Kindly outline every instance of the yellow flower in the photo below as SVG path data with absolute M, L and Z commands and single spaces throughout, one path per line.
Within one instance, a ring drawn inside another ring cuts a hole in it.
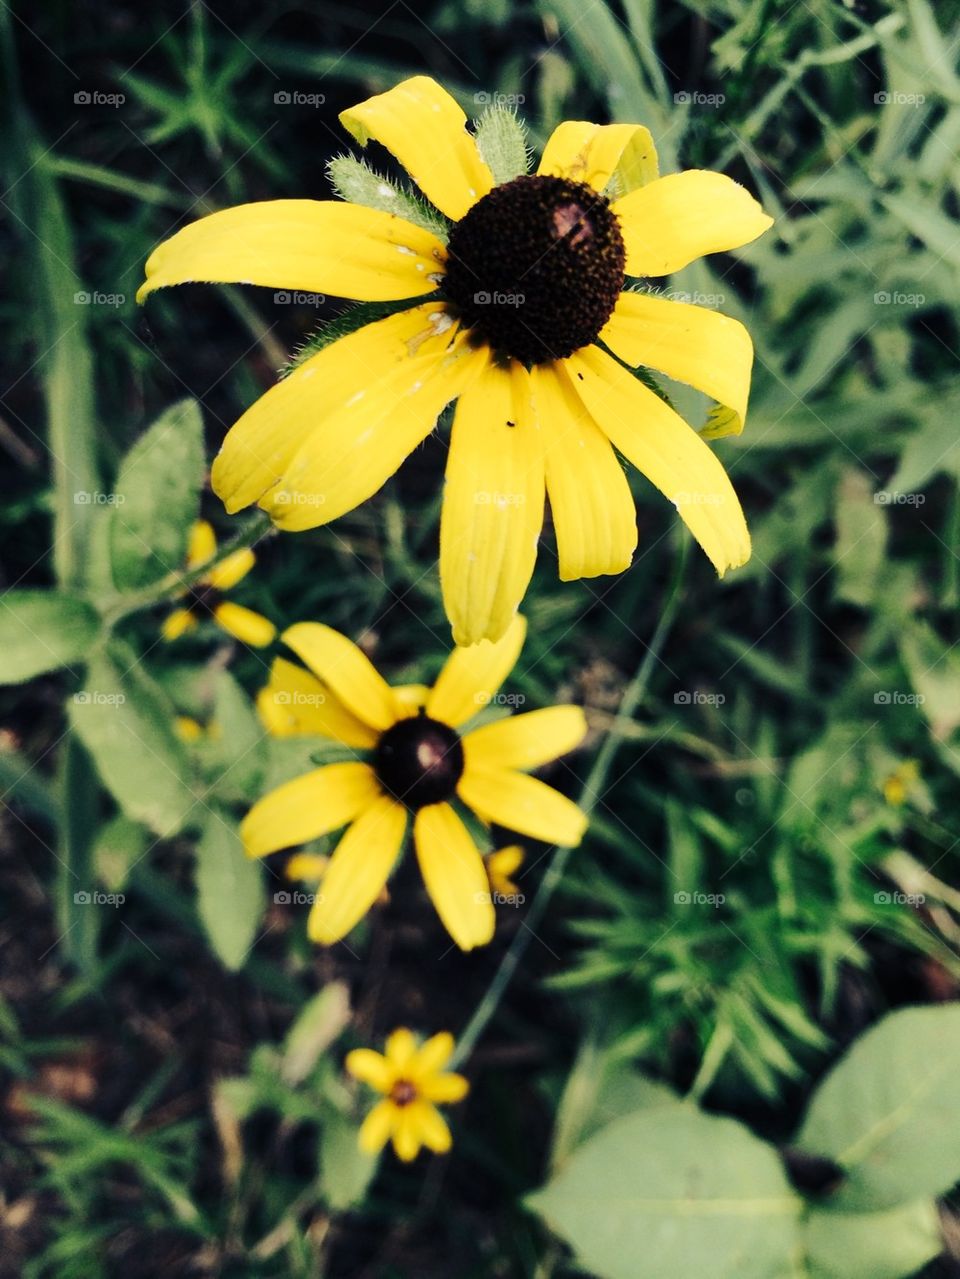
M 359 1147 L 365 1152 L 376 1155 L 390 1139 L 398 1157 L 405 1162 L 412 1161 L 423 1145 L 437 1153 L 447 1152 L 452 1144 L 449 1128 L 434 1103 L 456 1103 L 468 1093 L 468 1081 L 461 1075 L 443 1070 L 453 1051 L 454 1038 L 446 1032 L 435 1035 L 418 1048 L 414 1036 L 407 1028 L 394 1030 L 387 1041 L 385 1055 L 364 1047 L 348 1053 L 345 1064 L 349 1073 L 384 1095 L 364 1121 L 359 1134 Z
M 206 740 L 211 741 L 219 741 L 222 735 L 222 729 L 220 724 L 214 721 L 204 725 L 192 717 L 184 715 L 174 717 L 174 730 L 177 736 L 185 743 L 192 744 Z
M 919 765 L 916 760 L 906 760 L 895 770 L 884 779 L 882 789 L 886 802 L 893 807 L 902 807 L 910 796 L 911 791 L 919 780 L 920 774 Z
M 220 627 L 247 645 L 262 647 L 271 643 L 276 633 L 273 623 L 258 613 L 224 599 L 223 594 L 239 583 L 255 565 L 255 554 L 250 548 L 241 548 L 229 555 L 189 589 L 187 605 L 174 610 L 166 619 L 162 628 L 163 638 L 173 641 L 195 627 L 202 617 L 211 616 Z M 195 523 L 191 531 L 187 562 L 188 569 L 195 570 L 214 558 L 217 548 L 215 533 L 207 521 L 201 520 Z
M 521 889 L 511 877 L 521 866 L 525 858 L 524 850 L 518 845 L 512 845 L 490 853 L 485 860 L 487 874 L 491 890 L 495 896 L 506 898 L 514 898 L 521 896 Z
M 256 501 L 282 530 L 301 530 L 329 522 L 370 498 L 432 430 L 443 408 L 456 399 L 440 528 L 440 571 L 445 605 L 458 645 L 502 637 L 532 576 L 547 495 L 551 507 L 562 580 L 616 573 L 629 566 L 638 540 L 633 500 L 617 452 L 637 467 L 673 504 L 720 574 L 750 558 L 750 539 L 738 499 L 722 466 L 704 439 L 742 431 L 753 356 L 750 336 L 739 322 L 709 309 L 626 288 L 627 278 L 667 276 L 706 254 L 738 248 L 758 238 L 772 221 L 744 188 L 722 174 L 695 169 L 659 178 L 653 139 L 642 125 L 562 122 L 548 140 L 538 171 L 497 185 L 454 98 L 428 77 L 415 77 L 340 114 L 343 125 L 362 146 L 372 138 L 390 150 L 442 217 L 419 220 L 405 195 L 396 200 L 414 219 L 360 204 L 292 199 L 249 204 L 214 213 L 182 229 L 150 255 L 139 300 L 156 289 L 189 281 L 242 282 L 408 306 L 338 339 L 306 360 L 251 407 L 229 433 L 212 469 L 213 487 L 232 514 Z M 717 403 L 702 436 L 624 365 L 648 367 L 697 389 Z
M 297 623 L 281 637 L 310 670 L 278 657 L 258 704 L 267 726 L 272 732 L 316 734 L 370 753 L 369 760 L 329 763 L 278 787 L 255 804 L 242 823 L 241 833 L 248 856 L 262 857 L 348 826 L 331 859 L 307 924 L 311 940 L 328 945 L 347 935 L 378 897 L 394 866 L 411 822 L 420 871 L 438 914 L 457 945 L 466 950 L 487 943 L 494 933 L 495 915 L 483 857 L 451 802 L 457 798 L 487 824 L 494 822 L 538 840 L 564 845 L 579 844 L 587 819 L 573 802 L 526 772 L 573 749 L 587 732 L 581 707 L 556 706 L 498 720 L 464 732 L 463 727 L 490 701 L 519 658 L 526 622 L 518 614 L 502 640 L 453 650 L 432 689 L 419 686 L 389 687 L 360 649 L 339 632 L 319 623 Z

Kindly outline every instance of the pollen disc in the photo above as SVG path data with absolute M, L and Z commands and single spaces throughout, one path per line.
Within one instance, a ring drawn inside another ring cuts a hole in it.
M 498 353 L 531 364 L 561 359 L 594 341 L 611 314 L 624 284 L 625 249 L 618 221 L 605 198 L 588 185 L 552 176 L 523 176 L 499 186 L 478 201 L 452 229 L 448 243 L 448 260 L 442 288 L 466 327 Z

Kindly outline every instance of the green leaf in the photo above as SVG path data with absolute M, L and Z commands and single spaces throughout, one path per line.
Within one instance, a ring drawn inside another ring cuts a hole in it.
M 476 144 L 483 159 L 491 170 L 496 184 L 505 183 L 528 172 L 530 160 L 530 152 L 527 144 L 525 127 L 512 108 L 502 105 L 493 105 L 484 112 L 477 123 L 475 133 Z
M 241 969 L 249 955 L 265 905 L 263 874 L 259 864 L 245 856 L 237 831 L 226 815 L 213 810 L 209 817 L 197 847 L 196 884 L 199 914 L 213 949 L 225 967 L 232 971 Z
M 173 705 L 143 669 L 133 652 L 120 644 L 91 656 L 83 688 L 67 704 L 72 725 L 91 754 L 102 781 L 127 816 L 165 837 L 180 830 L 197 801 L 190 784 L 185 748 L 173 731 L 174 715 Z
M 93 865 L 97 877 L 111 893 L 120 891 L 126 883 L 133 864 L 141 858 L 147 850 L 150 836 L 143 826 L 120 813 L 104 824 L 96 838 L 93 851 Z
M 948 1190 L 960 1176 L 960 1003 L 939 1006 L 907 1009 L 890 1014 L 858 1040 L 821 1083 L 811 1103 L 795 1144 L 806 1152 L 835 1160 L 848 1174 L 830 1204 L 856 1213 L 911 1203 L 919 1196 L 936 1196 Z
M 321 1191 L 326 1202 L 334 1212 L 345 1211 L 362 1200 L 377 1168 L 378 1158 L 360 1150 L 358 1144 L 358 1125 L 334 1113 L 324 1120 L 320 1136 L 319 1162 Z
M 925 1200 L 883 1212 L 851 1214 L 813 1207 L 803 1226 L 805 1250 L 811 1279 L 903 1279 L 914 1274 L 943 1250 L 938 1211 L 934 1200 Z
M 119 589 L 131 589 L 150 583 L 184 566 L 191 527 L 199 512 L 199 498 L 205 467 L 202 417 L 198 403 L 189 398 L 170 407 L 131 448 L 121 466 L 114 490 L 110 534 L 111 556 L 114 581 Z
M 348 153 L 334 158 L 328 165 L 328 175 L 338 194 L 343 200 L 396 215 L 436 235 L 442 243 L 446 243 L 449 227 L 442 214 L 413 193 L 402 189 L 390 180 L 375 171 L 361 159 Z
M 350 1013 L 349 989 L 343 982 L 331 982 L 307 1002 L 288 1034 L 284 1045 L 282 1074 L 285 1081 L 292 1085 L 298 1084 L 313 1070 L 321 1056 L 340 1034 L 349 1021 Z
M 265 763 L 265 733 L 245 693 L 227 671 L 220 671 L 217 680 L 211 724 L 215 732 L 203 744 L 203 761 L 214 774 L 212 790 L 221 800 L 249 802 L 256 798 L 255 792 L 262 777 Z
M 838 598 L 862 607 L 872 604 L 883 567 L 887 540 L 886 508 L 874 500 L 873 486 L 864 472 L 852 467 L 844 471 L 839 485 L 835 518 L 836 525 L 835 566 L 837 576 L 836 591 Z
M 0 599 L 0 679 L 5 684 L 19 683 L 47 671 L 75 664 L 82 665 L 99 632 L 99 619 L 94 609 L 82 599 L 53 591 L 25 589 L 6 592 Z
M 701 1279 L 782 1279 L 796 1250 L 800 1201 L 790 1188 L 777 1154 L 736 1121 L 707 1115 L 685 1105 L 664 1105 L 627 1115 L 608 1125 L 572 1154 L 560 1173 L 542 1190 L 526 1199 L 573 1248 L 581 1266 L 603 1279 L 662 1279 L 666 1275 L 696 1275 Z
M 960 655 L 928 625 L 915 619 L 911 624 L 900 632 L 900 651 L 920 709 L 930 725 L 933 737 L 939 741 L 946 741 L 960 725 Z

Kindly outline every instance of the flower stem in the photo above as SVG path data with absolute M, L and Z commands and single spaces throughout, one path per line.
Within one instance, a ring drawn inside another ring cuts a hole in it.
M 578 797 L 579 806 L 589 816 L 601 798 L 601 793 L 620 746 L 632 723 L 634 712 L 644 697 L 652 671 L 678 612 L 688 544 L 684 538 L 661 613 L 650 642 L 630 682 L 624 690 L 615 717 Z M 523 922 L 525 926 L 515 935 L 481 1001 L 459 1039 L 450 1065 L 454 1069 L 469 1057 L 494 1014 L 563 876 L 572 848 L 568 846 L 556 846 L 553 851 L 540 885 Z

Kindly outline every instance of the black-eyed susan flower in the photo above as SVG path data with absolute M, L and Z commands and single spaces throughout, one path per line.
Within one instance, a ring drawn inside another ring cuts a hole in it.
M 359 1147 L 365 1152 L 376 1155 L 390 1139 L 398 1157 L 405 1162 L 414 1160 L 423 1145 L 437 1153 L 445 1153 L 451 1146 L 451 1133 L 436 1104 L 460 1102 L 468 1093 L 469 1083 L 462 1075 L 444 1070 L 454 1048 L 454 1039 L 447 1031 L 435 1035 L 420 1046 L 410 1030 L 400 1027 L 388 1037 L 384 1055 L 368 1048 L 355 1049 L 347 1055 L 345 1064 L 349 1073 L 384 1096 L 365 1118 L 359 1134 Z
M 497 181 L 455 101 L 429 77 L 415 77 L 342 113 L 341 122 L 362 146 L 374 138 L 396 157 L 438 213 L 426 218 L 409 196 L 382 182 L 366 204 L 289 199 L 250 204 L 211 214 L 181 231 L 153 251 L 139 295 L 187 281 L 242 282 L 403 305 L 308 357 L 248 410 L 228 434 L 213 467 L 213 486 L 231 513 L 257 502 L 283 530 L 301 530 L 329 522 L 370 498 L 431 431 L 445 406 L 456 399 L 440 531 L 440 566 L 444 601 L 458 645 L 503 635 L 532 576 L 547 496 L 550 501 L 562 580 L 621 572 L 630 564 L 638 540 L 633 499 L 617 453 L 635 465 L 671 501 L 720 574 L 748 560 L 751 545 L 743 513 L 726 473 L 705 439 L 739 432 L 744 425 L 753 347 L 742 324 L 709 309 L 626 288 L 628 278 L 662 278 L 704 255 L 748 245 L 772 224 L 746 189 L 720 173 L 692 170 L 659 177 L 653 139 L 643 126 L 565 121 L 550 137 L 537 172 Z M 701 435 L 629 369 L 642 364 L 703 392 L 718 404 Z
M 511 845 L 492 852 L 485 857 L 485 864 L 490 888 L 495 899 L 514 900 L 522 897 L 521 891 L 518 885 L 511 877 L 519 870 L 525 858 L 524 849 L 518 845 Z
M 469 728 L 469 721 L 488 704 L 517 661 L 525 634 L 525 620 L 518 614 L 501 640 L 453 650 L 432 689 L 417 684 L 390 688 L 358 647 L 325 624 L 297 623 L 281 636 L 309 669 L 278 658 L 257 704 L 269 730 L 279 734 L 317 734 L 366 753 L 366 759 L 326 764 L 277 788 L 255 804 L 242 823 L 241 833 L 248 856 L 261 857 L 348 827 L 331 858 L 309 917 L 308 934 L 317 943 L 330 944 L 346 936 L 379 896 L 399 855 L 410 824 L 423 881 L 441 919 L 458 946 L 465 950 L 487 943 L 494 933 L 495 914 L 484 860 L 454 804 L 460 801 L 484 823 L 496 823 L 532 838 L 562 845 L 578 845 L 587 823 L 584 814 L 572 801 L 526 772 L 575 748 L 587 730 L 582 708 L 558 705 Z
M 261 648 L 271 643 L 276 633 L 273 623 L 258 613 L 224 598 L 225 593 L 232 589 L 248 574 L 255 564 L 255 554 L 251 548 L 241 548 L 227 556 L 194 584 L 185 595 L 185 603 L 170 613 L 163 624 L 162 635 L 170 642 L 197 626 L 200 620 L 210 616 L 223 629 L 245 644 Z M 199 520 L 192 527 L 188 548 L 187 569 L 196 570 L 214 559 L 217 549 L 215 533 L 208 521 Z

